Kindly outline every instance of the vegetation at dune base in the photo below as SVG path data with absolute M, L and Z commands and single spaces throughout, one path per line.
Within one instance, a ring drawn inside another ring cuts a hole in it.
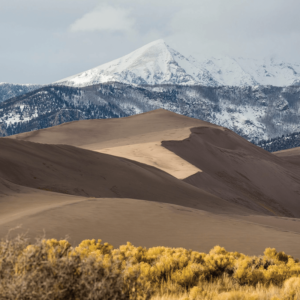
M 228 252 L 218 245 L 207 254 L 179 248 L 154 247 L 149 249 L 140 247 L 135 247 L 129 243 L 116 249 L 112 246 L 99 240 L 85 240 L 77 247 L 72 247 L 67 240 L 39 239 L 34 243 L 30 243 L 26 237 L 20 236 L 13 239 L 4 239 L 0 244 L 0 299 L 28 300 L 35 299 L 43 300 L 54 299 L 151 299 L 161 300 L 174 299 L 188 300 L 205 299 L 273 299 L 300 299 L 300 265 L 299 261 L 284 253 L 269 248 L 265 250 L 264 255 L 259 257 L 252 257 L 236 252 Z

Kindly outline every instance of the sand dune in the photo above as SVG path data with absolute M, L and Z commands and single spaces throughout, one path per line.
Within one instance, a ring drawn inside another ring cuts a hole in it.
M 221 127 L 163 110 L 158 110 L 151 112 L 126 118 L 105 120 L 92 120 L 73 122 L 47 129 L 18 135 L 11 138 L 44 143 L 63 143 L 127 158 L 160 168 L 170 174 L 187 182 L 219 197 L 262 213 L 285 216 L 300 217 L 300 205 L 299 201 L 300 189 L 300 175 L 290 163 L 253 145 L 232 132 Z M 161 145 L 167 150 L 163 152 Z
M 47 236 L 59 238 L 69 235 L 73 244 L 87 238 L 100 238 L 117 246 L 129 241 L 142 246 L 153 246 L 158 245 L 190 248 L 201 251 L 207 251 L 218 243 L 231 251 L 239 251 L 249 254 L 261 254 L 265 247 L 274 247 L 300 258 L 300 178 L 297 155 L 271 154 L 253 145 L 227 129 L 201 121 L 161 110 L 119 119 L 77 121 L 46 129 L 0 139 L 0 196 L 0 215 L 1 219 L 0 236 L 4 235 L 8 229 L 22 223 L 24 231 L 28 229 L 32 237 L 46 229 Z
M 186 138 L 190 135 L 190 129 L 195 126 L 216 126 L 206 122 L 178 115 L 161 109 L 156 111 L 125 118 L 105 120 L 90 120 L 68 123 L 43 130 L 36 131 L 25 133 L 10 137 L 11 138 L 41 143 L 52 144 L 66 144 L 130 159 L 156 167 L 180 179 L 183 179 L 201 171 L 201 170 L 161 146 L 161 141 L 166 140 L 182 140 Z
M 18 185 L 42 190 L 84 197 L 128 198 L 149 200 L 177 204 L 211 211 L 249 213 L 249 210 L 237 206 L 188 184 L 156 168 L 130 160 L 66 145 L 48 145 L 9 139 L 0 139 L 0 166 L 0 178 Z
M 206 128 L 201 127 L 193 129 L 189 138 L 182 141 L 168 141 L 162 142 L 163 146 L 202 170 L 204 172 L 193 175 L 184 181 L 187 182 L 234 203 L 238 203 L 255 210 L 266 212 L 268 211 L 276 215 L 283 216 L 300 217 L 300 176 L 282 159 L 255 146 L 229 130 L 222 131 L 214 128 Z
M 293 171 L 300 175 L 300 147 L 298 147 L 296 148 L 291 149 L 275 152 L 273 154 L 280 158 L 289 163 L 291 169 L 292 167 Z
M 289 149 L 275 152 L 272 153 L 279 157 L 283 157 L 298 156 L 300 155 L 300 147 L 296 147 L 296 148 Z

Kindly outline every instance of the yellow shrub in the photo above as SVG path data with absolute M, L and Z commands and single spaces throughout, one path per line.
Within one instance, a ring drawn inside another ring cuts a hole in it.
M 203 289 L 197 286 L 196 286 L 192 288 L 191 289 L 189 294 L 189 298 L 192 300 L 196 300 L 197 298 L 202 296 Z
M 297 277 L 292 277 L 285 281 L 284 286 L 285 290 L 289 290 L 298 291 L 300 292 L 300 279 L 299 277 L 295 278 Z
M 262 299 L 258 297 L 260 289 L 268 289 L 270 296 L 264 299 L 275 300 L 280 293 L 282 299 L 298 299 L 300 295 L 300 262 L 282 252 L 278 252 L 274 249 L 268 248 L 262 257 L 252 257 L 236 252 L 228 252 L 220 246 L 216 246 L 207 254 L 180 248 L 155 247 L 150 249 L 133 246 L 130 242 L 115 249 L 111 245 L 100 240 L 84 240 L 74 249 L 67 240 L 44 239 L 31 244 L 21 236 L 14 240 L 0 242 L 0 299 L 16 299 L 20 300 L 35 299 L 69 299 L 73 300 L 78 299 L 148 299 L 155 293 L 189 295 L 190 300 L 203 299 L 240 299 L 251 300 Z M 271 290 L 276 288 L 280 292 L 271 294 Z M 246 293 L 246 287 L 250 288 Z
M 218 297 L 219 300 L 260 300 L 259 295 L 252 294 L 248 294 L 244 292 L 240 291 L 232 291 L 234 292 L 229 292 L 220 294 Z

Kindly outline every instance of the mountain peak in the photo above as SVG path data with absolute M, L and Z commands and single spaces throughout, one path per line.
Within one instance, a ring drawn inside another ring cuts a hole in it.
M 114 81 L 132 84 L 195 84 L 193 77 L 185 71 L 185 67 L 181 64 L 190 64 L 189 69 L 192 69 L 193 67 L 189 60 L 176 51 L 170 48 L 163 39 L 159 39 L 144 46 L 120 58 L 99 66 L 95 68 L 65 79 L 55 82 L 59 84 L 75 86 L 86 86 L 104 82 Z
M 160 39 L 153 41 L 141 47 L 141 48 L 146 47 L 152 46 L 155 45 L 160 45 L 167 46 L 166 41 L 165 43 L 164 39 Z
M 162 38 L 147 44 L 140 48 L 122 57 L 94 68 L 70 77 L 66 78 L 55 83 L 56 84 L 82 87 L 107 82 L 119 82 L 129 84 L 145 85 L 166 84 L 191 85 L 199 84 L 209 86 L 242 86 L 265 85 L 286 86 L 300 81 L 300 65 L 283 63 L 279 63 L 274 60 L 259 61 L 254 59 L 232 58 L 227 56 L 221 57 L 211 58 L 199 63 L 195 58 L 191 57 L 187 58 L 166 44 Z

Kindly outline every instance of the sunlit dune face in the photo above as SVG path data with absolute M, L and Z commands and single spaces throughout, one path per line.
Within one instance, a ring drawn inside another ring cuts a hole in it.
M 179 179 L 183 179 L 188 177 L 198 172 L 203 172 L 196 167 L 185 160 L 181 158 L 172 152 L 161 146 L 161 142 L 151 142 L 149 143 L 145 143 L 137 144 L 108 148 L 101 149 L 96 151 L 103 153 L 121 157 L 129 159 L 155 167 L 160 169 Z
M 104 142 L 100 141 L 97 143 L 89 145 L 85 145 L 84 148 L 111 155 L 122 157 L 152 166 L 162 170 L 179 179 L 184 179 L 198 172 L 202 172 L 201 170 L 188 162 L 171 151 L 162 146 L 161 142 L 165 140 L 175 140 L 179 141 L 188 138 L 191 132 L 191 127 L 186 127 L 178 128 L 174 128 L 160 131 L 146 132 L 142 134 L 130 135 L 126 138 L 120 139 L 114 139 Z

